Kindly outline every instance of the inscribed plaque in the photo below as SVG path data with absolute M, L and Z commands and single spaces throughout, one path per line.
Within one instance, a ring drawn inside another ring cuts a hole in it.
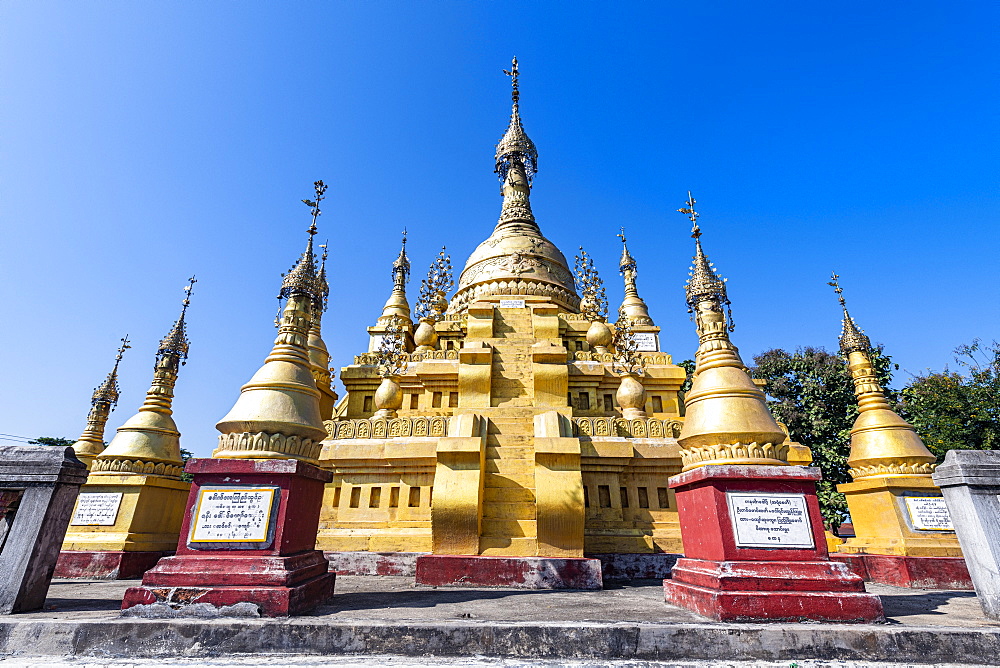
M 657 335 L 652 332 L 636 332 L 632 334 L 637 345 L 637 350 L 643 352 L 657 352 L 658 348 Z
M 70 524 L 74 526 L 111 526 L 115 524 L 123 496 L 122 492 L 112 493 L 88 493 L 79 494 L 75 513 Z
M 727 499 L 737 547 L 815 548 L 805 494 L 782 494 L 727 492 Z
M 943 497 L 904 497 L 906 505 L 913 527 L 918 530 L 947 531 L 954 531 L 949 512 Z
M 190 543 L 263 543 L 268 541 L 276 487 L 222 487 L 200 488 L 191 533 Z
M 500 299 L 500 308 L 525 308 L 525 300 L 521 299 Z

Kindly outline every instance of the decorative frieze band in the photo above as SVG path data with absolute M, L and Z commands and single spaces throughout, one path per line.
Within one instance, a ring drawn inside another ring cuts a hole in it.
M 126 474 L 155 475 L 179 479 L 184 467 L 161 462 L 155 462 L 136 459 L 137 460 L 102 458 L 97 458 L 92 462 L 91 473 L 97 473 L 101 472 Z
M 288 436 L 279 433 L 269 434 L 264 432 L 252 433 L 245 433 L 220 434 L 217 451 L 254 451 L 278 453 L 290 455 L 298 458 L 315 459 L 319 456 L 322 447 L 319 441 L 300 437 L 296 435 Z
M 373 419 L 331 420 L 324 422 L 329 439 L 378 439 L 402 437 L 442 437 L 447 434 L 448 418 L 443 416 L 432 417 L 404 417 L 388 419 L 383 418 Z
M 745 464 L 775 464 L 787 461 L 789 447 L 788 443 L 776 444 L 769 443 L 761 444 L 755 442 L 748 444 L 723 444 L 708 446 L 700 446 L 681 449 L 681 458 L 685 469 L 707 462 L 721 462 Z
M 433 350 L 431 351 L 414 352 L 407 354 L 407 361 L 412 362 L 419 362 L 425 360 L 458 360 L 458 350 Z M 377 365 L 378 361 L 378 353 L 373 353 L 369 352 L 354 356 L 354 364 L 361 365 Z
M 864 478 L 893 475 L 931 475 L 938 464 L 933 463 L 914 463 L 903 460 L 892 460 L 875 465 L 855 467 L 848 470 L 851 477 L 856 480 Z
M 629 420 L 615 417 L 572 417 L 574 436 L 606 436 L 632 438 L 676 438 L 680 433 L 682 425 L 679 421 L 650 418 Z

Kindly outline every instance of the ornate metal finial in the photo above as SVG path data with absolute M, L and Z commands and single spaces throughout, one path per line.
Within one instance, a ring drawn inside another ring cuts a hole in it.
M 124 351 L 131 348 L 130 342 L 127 334 L 122 338 L 120 347 L 118 348 L 113 368 L 104 381 L 94 391 L 91 404 L 95 406 L 102 403 L 106 404 L 109 408 L 109 412 L 114 410 L 117 404 L 120 394 L 120 388 L 117 377 L 119 364 L 123 357 Z
M 637 269 L 637 264 L 635 260 L 628 251 L 624 227 L 620 227 L 620 232 L 616 236 L 620 238 L 623 244 L 623 248 L 619 266 L 619 270 L 622 275 L 624 275 L 628 272 L 635 272 Z
M 448 305 L 446 296 L 454 288 L 453 273 L 450 256 L 446 254 L 446 247 L 442 246 L 441 250 L 429 268 L 427 278 L 422 280 L 420 290 L 418 303 L 415 310 L 418 319 L 429 318 L 436 322 L 441 319 Z
M 519 113 L 519 74 L 518 63 L 516 57 L 512 59 L 512 70 L 502 70 L 506 75 L 511 77 L 512 85 L 512 110 L 509 126 L 497 146 L 495 155 L 496 163 L 495 172 L 499 175 L 501 182 L 505 182 L 512 164 L 516 163 L 524 168 L 525 176 L 530 184 L 537 169 L 537 149 L 524 130 Z
M 589 321 L 599 320 L 604 321 L 608 313 L 608 304 L 603 281 L 599 276 L 591 256 L 580 246 L 580 255 L 575 255 L 575 271 L 576 283 L 581 295 L 580 310 Z
M 720 276 L 704 253 L 700 240 L 701 232 L 697 219 L 700 215 L 694 208 L 696 201 L 688 190 L 687 206 L 676 211 L 686 215 L 692 222 L 693 227 L 691 236 L 696 240 L 696 252 L 685 288 L 689 313 L 694 313 L 699 303 L 706 302 L 712 302 L 710 309 L 720 311 L 726 309 L 728 331 L 733 331 L 735 327 L 732 317 L 730 300 L 727 295 L 726 280 Z
M 612 365 L 613 372 L 623 375 L 642 375 L 644 367 L 645 360 L 638 350 L 638 344 L 635 338 L 630 319 L 623 306 L 618 309 L 618 316 L 615 324 L 613 340 L 614 354 Z
M 182 310 L 180 316 L 166 336 L 160 342 L 156 355 L 156 367 L 158 368 L 165 355 L 174 355 L 182 366 L 186 362 L 190 344 L 186 334 L 186 312 L 190 304 L 190 298 L 193 292 L 193 286 L 198 280 L 193 276 L 188 279 L 188 285 L 184 287 L 185 296 L 182 302 Z
M 306 248 L 297 263 L 290 271 L 283 275 L 282 287 L 278 296 L 279 300 L 288 298 L 296 294 L 302 294 L 310 297 L 315 308 L 323 309 L 323 291 L 317 279 L 318 275 L 315 255 L 313 251 L 313 238 L 317 232 L 317 220 L 321 213 L 320 203 L 324 199 L 327 187 L 322 180 L 314 181 L 315 200 L 303 199 L 303 203 L 310 207 L 312 216 L 311 224 L 307 231 L 309 235 Z
M 407 231 L 405 227 L 402 232 L 402 240 L 400 253 L 392 265 L 392 274 L 395 289 L 401 289 L 409 281 L 411 265 L 406 253 L 407 235 Z
M 852 352 L 861 352 L 868 353 L 871 348 L 870 338 L 858 326 L 848 311 L 842 289 L 839 284 L 839 275 L 834 272 L 828 284 L 833 287 L 843 311 L 842 330 L 840 338 L 840 345 L 842 353 L 846 355 Z
M 381 377 L 389 377 L 398 376 L 406 372 L 409 358 L 405 350 L 405 339 L 399 319 L 393 318 L 388 322 L 380 340 L 378 349 L 376 353 L 376 365 Z
M 328 240 L 319 246 L 322 250 L 320 265 L 316 280 L 317 289 L 319 294 L 318 300 L 320 305 L 319 307 L 321 312 L 325 313 L 328 307 L 330 289 L 325 270 L 325 264 L 328 257 L 328 250 L 329 242 Z
M 688 192 L 688 199 L 686 202 L 686 207 L 678 209 L 677 211 L 687 215 L 692 223 L 692 232 L 691 236 L 696 239 L 700 239 L 701 233 L 700 226 L 698 225 L 697 220 L 700 215 L 694 208 L 696 201 L 693 197 L 690 189 Z
M 512 102 L 514 109 L 517 109 L 519 102 L 519 75 L 518 62 L 516 56 L 512 58 L 512 66 L 511 70 L 503 70 L 504 74 L 511 77 L 512 91 Z

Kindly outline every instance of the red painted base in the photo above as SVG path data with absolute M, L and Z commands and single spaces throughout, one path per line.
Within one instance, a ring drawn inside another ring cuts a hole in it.
M 61 551 L 59 555 L 53 578 L 126 580 L 141 578 L 146 571 L 155 566 L 158 560 L 173 553 L 159 551 L 153 552 L 97 551 Z
M 466 556 L 444 555 L 426 555 L 418 557 L 416 568 L 416 584 L 436 586 L 497 587 L 523 589 L 572 589 L 599 590 L 603 588 L 601 562 L 596 559 L 574 558 L 519 557 Z
M 213 556 L 185 556 L 164 558 L 143 578 L 143 586 L 126 589 L 122 609 L 136 605 L 163 602 L 177 606 L 195 603 L 206 603 L 219 607 L 242 602 L 250 602 L 258 605 L 263 616 L 287 616 L 305 613 L 324 603 L 334 594 L 335 574 L 327 572 L 327 562 L 321 551 L 315 550 L 289 556 L 266 556 L 223 559 Z
M 136 605 L 164 602 L 178 608 L 194 602 L 222 606 L 243 602 L 257 604 L 263 616 L 285 616 L 305 613 L 332 597 L 335 575 L 328 572 L 328 563 L 322 552 L 314 549 L 325 482 L 332 480 L 332 474 L 317 467 L 297 460 L 251 460 L 195 459 L 188 462 L 186 469 L 194 478 L 175 556 L 164 558 L 144 575 L 141 587 L 128 588 L 122 603 L 123 610 Z M 204 486 L 236 489 L 261 486 L 275 487 L 278 491 L 277 509 L 272 516 L 272 537 L 259 546 L 234 544 L 188 543 L 194 507 Z
M 964 557 L 917 557 L 894 555 L 862 554 L 831 554 L 831 559 L 844 563 L 854 572 L 867 581 L 907 588 L 959 590 L 970 591 L 974 590 Z
M 847 622 L 871 622 L 885 620 L 882 605 L 878 596 L 865 592 L 863 580 L 844 563 L 829 561 L 814 483 L 820 478 L 819 469 L 800 467 L 740 466 L 709 465 L 673 477 L 668 485 L 675 490 L 686 557 L 678 560 L 672 571 L 671 579 L 664 581 L 664 600 L 718 621 L 759 621 L 804 620 Z M 788 547 L 742 543 L 737 538 L 727 496 L 728 493 L 795 495 L 804 501 L 806 536 Z
M 836 562 L 719 562 L 681 558 L 674 567 L 672 579 L 664 581 L 665 602 L 687 608 L 717 621 L 750 621 L 815 620 L 849 622 L 871 622 L 885 619 L 879 597 L 865 592 L 860 578 L 844 565 Z

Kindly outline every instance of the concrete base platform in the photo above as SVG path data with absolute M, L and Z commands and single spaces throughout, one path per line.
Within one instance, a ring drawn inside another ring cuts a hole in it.
M 623 582 L 642 579 L 665 579 L 670 577 L 673 566 L 682 555 L 669 553 L 628 553 L 626 554 L 600 554 L 586 555 L 587 558 L 598 559 L 602 566 L 602 577 L 605 582 Z
M 831 553 L 830 558 L 845 564 L 866 581 L 907 588 L 958 590 L 973 591 L 974 587 L 964 558 L 960 557 L 913 557 L 896 555 L 854 554 Z
M 330 571 L 340 575 L 383 576 L 406 576 L 413 577 L 416 573 L 416 562 L 418 557 L 424 556 L 429 553 L 408 552 L 376 553 L 372 552 L 323 552 L 330 565 Z
M 218 656 L 211 665 L 231 665 L 250 655 L 262 665 L 286 665 L 291 657 L 312 657 L 322 666 L 334 657 L 358 656 L 357 663 L 371 665 L 370 654 L 416 657 L 420 665 L 437 661 L 437 657 L 464 657 L 465 665 L 490 661 L 489 665 L 504 665 L 510 659 L 562 661 L 703 661 L 712 666 L 764 661 L 805 664 L 806 660 L 828 661 L 822 665 L 894 664 L 917 665 L 957 663 L 995 665 L 1000 652 L 1000 623 L 986 620 L 973 593 L 940 591 L 928 592 L 870 584 L 871 590 L 882 598 L 890 624 L 740 624 L 706 623 L 692 612 L 663 603 L 660 581 L 595 591 L 438 588 L 415 586 L 409 577 L 338 577 L 338 595 L 309 615 L 295 618 L 122 619 L 118 608 L 125 589 L 136 582 L 63 580 L 54 582 L 43 611 L 0 617 L 0 663 L 42 664 L 30 657 L 75 661 L 74 665 L 117 658 L 175 659 L 188 665 Z M 406 664 L 402 661 L 377 661 L 385 665 Z
M 449 555 L 425 555 L 417 558 L 416 575 L 416 584 L 435 586 L 492 587 L 522 589 L 573 589 L 598 590 L 603 588 L 601 562 L 596 559 L 574 558 L 464 556 Z
M 125 580 L 141 578 L 144 573 L 156 565 L 160 558 L 172 555 L 172 552 L 152 551 L 129 552 L 123 551 L 60 551 L 53 577 L 62 578 L 105 579 L 116 579 Z

